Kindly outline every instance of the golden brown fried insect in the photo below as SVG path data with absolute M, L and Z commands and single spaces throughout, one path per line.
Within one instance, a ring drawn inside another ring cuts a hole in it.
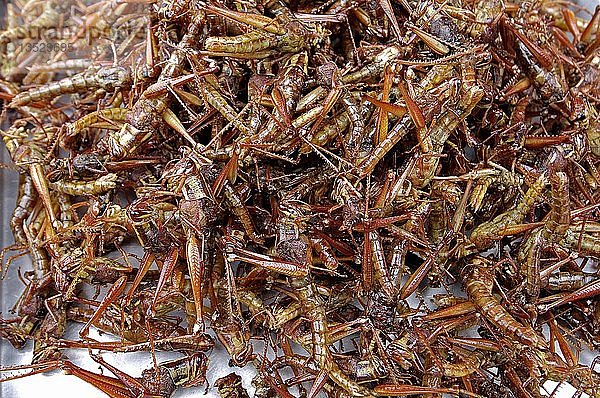
M 118 176 L 113 173 L 109 173 L 98 178 L 98 179 L 90 181 L 84 181 L 62 180 L 50 183 L 49 186 L 57 191 L 71 195 L 97 195 L 102 194 L 115 188 Z
M 259 244 L 264 242 L 264 240 L 256 230 L 254 224 L 248 211 L 233 187 L 227 182 L 224 183 L 223 190 L 224 196 L 229 203 L 237 217 L 238 217 L 250 239 Z
M 157 97 L 153 91 L 150 96 L 141 95 L 138 100 L 134 103 L 126 117 L 126 122 L 121 130 L 109 134 L 101 144 L 111 157 L 117 159 L 132 155 L 153 136 L 155 131 L 163 126 L 166 122 L 195 146 L 196 142 L 189 136 L 176 116 L 169 108 L 171 101 L 169 94 L 163 94 Z M 197 36 L 204 25 L 204 14 L 198 12 L 194 14 L 187 31 L 175 49 L 170 55 L 158 79 L 161 84 L 166 81 L 178 77 L 182 73 L 181 69 L 186 59 L 187 52 L 194 47 L 197 41 Z
M 170 361 L 160 363 L 157 368 L 145 369 L 142 373 L 142 378 L 134 378 L 116 368 L 105 361 L 99 355 L 93 355 L 92 358 L 106 368 L 117 377 L 121 384 L 130 392 L 124 396 L 133 396 L 137 394 L 165 397 L 170 397 L 177 388 L 182 387 L 189 387 L 205 383 L 208 363 L 208 359 L 204 353 L 194 353 L 193 355 Z M 102 388 L 98 386 L 102 391 L 110 392 L 110 388 Z
M 551 208 L 544 226 L 533 231 L 522 246 L 519 252 L 518 260 L 522 263 L 521 272 L 525 279 L 525 292 L 532 297 L 537 298 L 540 292 L 541 280 L 539 263 L 541 250 L 550 245 L 555 244 L 562 240 L 569 227 L 571 221 L 569 209 L 570 208 L 569 195 L 569 181 L 567 175 L 563 172 L 554 172 L 550 178 L 551 192 Z
M 547 341 L 530 326 L 522 324 L 515 320 L 513 316 L 508 313 L 492 294 L 494 274 L 493 266 L 486 260 L 482 258 L 474 257 L 469 265 L 471 268 L 468 272 L 465 282 L 465 289 L 470 299 L 481 313 L 484 316 L 495 326 L 507 334 L 528 345 L 539 348 L 543 348 L 547 346 Z
M 132 82 L 130 68 L 118 66 L 116 67 L 105 67 L 97 68 L 93 67 L 80 74 L 57 81 L 38 88 L 31 89 L 16 95 L 8 106 L 16 108 L 36 102 L 53 99 L 61 95 L 75 93 L 85 91 L 94 88 L 101 88 L 107 91 L 112 91 L 118 89 L 127 87 Z
M 522 222 L 526 214 L 542 196 L 548 183 L 548 178 L 547 173 L 542 173 L 528 189 L 520 202 L 512 209 L 495 217 L 493 220 L 482 223 L 475 228 L 471 234 L 470 239 L 477 247 L 482 248 L 488 247 L 494 241 L 502 237 L 503 231 L 509 227 Z
M 204 76 L 199 86 L 202 95 L 205 101 L 218 111 L 220 113 L 236 128 L 245 136 L 249 137 L 253 135 L 252 132 L 241 119 L 238 114 L 227 102 L 219 92 L 218 83 L 214 77 L 210 76 Z
M 85 129 L 90 127 L 94 127 L 98 124 L 102 124 L 104 122 L 119 122 L 124 120 L 128 110 L 124 108 L 110 108 L 92 112 L 78 119 L 67 126 L 67 135 L 76 135 Z
M 36 204 L 37 200 L 37 196 L 33 186 L 33 183 L 31 177 L 27 175 L 20 175 L 19 188 L 16 207 L 13 211 L 10 221 L 10 225 L 16 242 L 22 244 L 26 242 L 26 236 L 24 230 L 24 222 L 28 219 Z
M 307 279 L 293 279 L 292 284 L 304 311 L 309 317 L 312 333 L 312 337 L 313 357 L 321 369 L 338 385 L 353 396 L 362 397 L 371 397 L 373 396 L 369 390 L 348 378 L 331 358 L 326 338 L 328 331 L 327 321 L 324 309 L 322 304 L 312 282 Z
M 548 277 L 547 285 L 544 288 L 548 290 L 557 291 L 572 291 L 580 288 L 594 281 L 596 275 L 580 272 L 569 272 L 565 271 L 552 274 Z
M 215 385 L 221 398 L 249 398 L 248 394 L 242 385 L 242 378 L 238 375 L 234 373 L 230 373 L 229 375 L 220 378 L 215 381 Z
M 234 37 L 208 37 L 204 45 L 209 55 L 217 56 L 226 56 L 250 59 L 258 59 L 265 58 L 278 52 L 288 52 L 295 53 L 305 48 L 312 42 L 320 41 L 326 35 L 319 24 L 307 24 L 292 18 L 289 14 L 283 13 L 272 19 L 257 15 L 233 11 L 211 5 L 207 5 L 205 10 L 255 27 L 254 31 Z

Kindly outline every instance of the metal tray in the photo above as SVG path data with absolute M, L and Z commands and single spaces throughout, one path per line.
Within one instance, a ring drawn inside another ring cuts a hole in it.
M 107 396 L 91 385 L 74 376 L 65 374 L 60 370 L 44 374 L 35 375 L 5 383 L 0 383 L 0 398 L 8 398 L 42 396 L 46 398 L 71 398 L 75 397 L 102 398 Z M 219 397 L 213 385 L 216 379 L 234 371 L 242 376 L 244 385 L 252 397 L 255 389 L 249 384 L 255 372 L 251 364 L 241 368 L 232 368 L 228 366 L 229 357 L 226 351 L 217 344 L 209 356 L 209 367 L 207 373 L 208 382 L 203 386 L 178 390 L 174 397 Z M 15 242 L 9 227 L 11 213 L 15 206 L 16 191 L 18 184 L 18 172 L 9 168 L 1 168 L 0 176 L 0 249 Z M 19 278 L 19 271 L 27 271 L 30 267 L 30 261 L 26 255 L 13 262 L 5 280 L 0 282 L 0 317 L 11 318 L 10 310 L 24 289 L 24 285 Z M 153 364 L 149 353 L 122 354 L 112 354 L 107 352 L 102 354 L 104 359 L 133 376 L 139 376 L 143 369 Z M 30 363 L 32 355 L 32 343 L 28 344 L 21 350 L 16 350 L 5 340 L 0 340 L 0 366 L 25 365 Z M 101 367 L 90 359 L 86 350 L 67 350 L 66 353 L 70 360 L 85 369 L 99 373 Z M 563 383 L 553 397 L 560 398 L 571 398 L 575 393 L 575 388 Z M 7 165 L 10 161 L 4 145 L 0 144 L 0 163 Z M 591 11 L 600 0 L 584 0 L 577 2 Z M 69 327 L 70 333 L 65 337 L 78 340 L 79 326 Z M 585 351 L 582 355 L 582 362 L 589 363 L 595 358 L 593 352 Z M 158 360 L 168 360 L 178 356 L 173 353 L 157 353 Z M 106 335 L 100 336 L 93 328 L 89 334 L 93 337 L 107 340 Z M 551 392 L 557 383 L 547 382 L 544 387 Z M 0 10 L 0 23 L 3 19 L 1 1 Z M 104 374 L 111 374 L 105 370 Z

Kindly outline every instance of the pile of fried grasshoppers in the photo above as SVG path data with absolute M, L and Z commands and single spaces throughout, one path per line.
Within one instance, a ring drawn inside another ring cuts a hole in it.
M 112 398 L 169 397 L 179 388 L 203 385 L 224 397 L 389 397 L 410 395 L 512 398 L 555 397 L 566 383 L 590 397 L 600 397 L 600 373 L 579 358 L 584 349 L 596 354 L 600 345 L 600 281 L 596 259 L 600 256 L 600 33 L 600 6 L 592 11 L 566 1 L 442 0 L 246 0 L 15 0 L 8 2 L 0 38 L 0 120 L 4 145 L 20 178 L 10 225 L 15 243 L 2 251 L 2 276 L 14 270 L 17 257 L 28 255 L 31 267 L 20 269 L 22 295 L 0 319 L 0 338 L 19 349 L 32 342 L 32 365 L 1 366 L 0 382 L 59 369 L 88 382 Z M 210 384 L 207 369 L 216 345 L 228 351 L 231 367 L 254 366 L 251 395 L 235 372 Z M 153 354 L 140 376 L 130 375 L 103 357 L 140 351 Z M 87 371 L 68 358 L 66 351 L 82 350 L 104 371 Z M 174 361 L 156 360 L 159 351 L 180 354 Z M 113 339 L 97 339 L 92 329 Z

